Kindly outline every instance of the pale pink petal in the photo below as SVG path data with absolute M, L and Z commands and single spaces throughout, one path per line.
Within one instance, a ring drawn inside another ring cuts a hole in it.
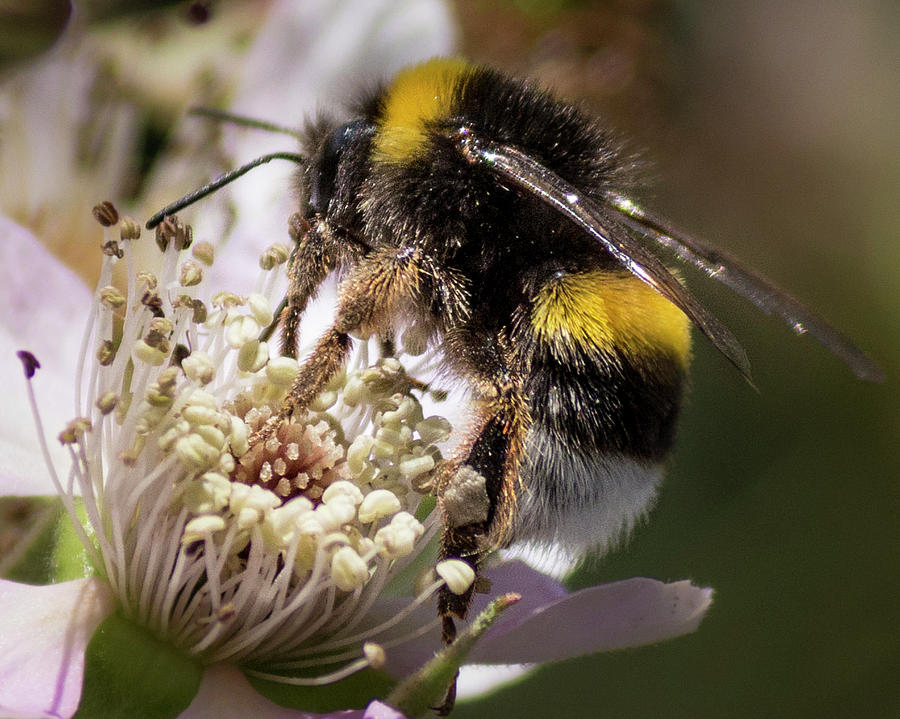
M 371 702 L 363 712 L 362 719 L 405 719 L 405 715 L 392 707 L 376 700 Z M 344 716 L 339 714 L 337 716 Z
M 522 600 L 511 607 L 502 614 L 494 626 L 501 626 L 510 621 L 512 617 L 531 613 L 548 604 L 565 598 L 569 593 L 561 583 L 544 573 L 535 569 L 524 562 L 516 560 L 503 563 L 485 570 L 483 574 L 490 581 L 491 589 L 489 595 L 477 595 L 473 604 L 473 611 L 480 611 L 486 607 L 492 597 L 507 593 L 522 594 Z
M 11 718 L 26 717 L 72 717 L 80 701 L 86 647 L 96 628 L 114 610 L 114 602 L 107 585 L 97 578 L 87 578 L 53 585 L 33 586 L 0 580 L 0 615 L 4 624 L 0 636 L 0 716 Z
M 53 458 L 58 467 L 68 467 L 68 457 L 54 437 L 74 415 L 75 369 L 85 323 L 91 301 L 91 294 L 81 280 L 47 251 L 30 232 L 5 217 L 0 217 L 0 372 L 3 379 L 3 410 L 0 414 L 0 480 L 5 494 L 23 495 L 55 493 L 40 451 L 26 392 L 26 382 L 16 351 L 27 348 L 42 364 L 33 381 L 45 426 L 52 439 L 50 446 Z
M 179 715 L 179 719 L 241 719 L 245 717 L 256 719 L 306 719 L 314 715 L 281 707 L 260 695 L 250 684 L 241 671 L 234 666 L 222 664 L 210 667 L 204 672 L 198 693 L 186 710 Z
M 220 664 L 208 668 L 204 673 L 198 693 L 187 709 L 179 715 L 179 719 L 384 719 L 403 719 L 403 715 L 387 705 L 374 701 L 364 710 L 351 710 L 334 712 L 324 715 L 309 713 L 282 707 L 267 699 L 258 693 L 239 669 L 232 665 Z
M 668 584 L 651 579 L 637 578 L 589 588 L 568 594 L 562 585 L 521 562 L 508 562 L 483 572 L 492 583 L 490 595 L 476 595 L 471 612 L 472 617 L 485 607 L 491 597 L 508 592 L 521 593 L 522 600 L 507 610 L 477 644 L 468 661 L 473 664 L 527 664 L 561 660 L 586 654 L 652 643 L 694 631 L 711 603 L 711 590 L 696 587 L 685 581 Z M 388 646 L 385 670 L 398 678 L 408 675 L 429 659 L 440 645 L 439 630 L 435 630 L 404 643 Z M 424 624 L 435 610 L 434 603 L 426 603 L 417 610 L 413 623 Z M 377 608 L 378 616 L 389 616 L 394 607 L 390 602 Z M 485 687 L 469 687 L 461 681 L 461 693 L 468 695 L 481 691 Z
M 695 587 L 688 580 L 668 584 L 648 578 L 633 578 L 581 590 L 535 610 L 514 613 L 516 607 L 511 608 L 477 645 L 470 657 L 472 662 L 505 664 L 556 661 L 586 654 L 654 643 L 696 630 L 712 600 L 712 589 Z

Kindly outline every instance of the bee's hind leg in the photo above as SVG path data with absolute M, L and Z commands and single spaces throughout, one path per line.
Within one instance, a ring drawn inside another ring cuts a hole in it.
M 520 375 L 512 369 L 511 354 L 505 335 L 495 337 L 472 336 L 451 340 L 463 347 L 468 370 L 463 372 L 469 380 L 476 396 L 476 409 L 474 426 L 438 479 L 438 488 L 444 523 L 440 549 L 440 559 L 463 559 L 476 571 L 476 580 L 464 593 L 454 593 L 445 585 L 439 590 L 438 609 L 442 624 L 442 637 L 445 644 L 453 642 L 457 634 L 456 619 L 466 619 L 477 585 L 477 572 L 484 557 L 493 549 L 505 546 L 515 515 L 517 489 L 526 436 L 531 420 Z M 441 716 L 449 713 L 455 701 L 456 683 L 454 678 L 441 705 L 435 709 Z
M 462 443 L 438 480 L 438 490 L 442 506 L 444 523 L 440 554 L 442 559 L 456 558 L 465 560 L 477 571 L 484 556 L 492 550 L 505 545 L 515 516 L 517 489 L 526 436 L 531 420 L 519 373 L 514 370 L 508 342 L 503 334 L 488 338 L 469 337 L 463 344 L 467 347 L 465 357 L 471 370 L 466 373 L 474 390 L 476 409 L 473 429 Z M 463 594 L 455 594 L 445 587 L 440 590 L 438 603 L 443 626 L 443 641 L 450 642 L 455 636 L 454 617 L 464 619 L 467 615 L 475 585 Z

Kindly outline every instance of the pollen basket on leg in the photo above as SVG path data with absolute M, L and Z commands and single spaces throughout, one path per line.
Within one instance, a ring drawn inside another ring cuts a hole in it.
M 365 634 L 365 613 L 394 575 L 411 561 L 437 529 L 437 518 L 415 519 L 432 470 L 442 458 L 437 444 L 449 436 L 450 427 L 441 417 L 426 417 L 411 390 L 416 386 L 395 358 L 343 371 L 307 410 L 295 412 L 264 442 L 253 445 L 253 433 L 278 411 L 297 371 L 296 359 L 270 356 L 268 344 L 259 339 L 278 300 L 262 293 L 245 297 L 222 291 L 207 297 L 202 266 L 186 257 L 181 242 L 162 243 L 162 268 L 153 274 L 130 271 L 127 292 L 112 289 L 112 264 L 123 260 L 132 268 L 130 240 L 104 256 L 101 284 L 85 346 L 79 423 L 65 438 L 73 453 L 72 492 L 82 496 L 93 533 L 98 567 L 112 587 L 125 614 L 206 662 L 228 661 L 257 666 L 285 666 L 301 657 L 311 667 L 328 647 L 347 641 L 341 650 L 349 657 L 379 636 Z M 331 648 L 321 665 L 336 663 Z M 263 276 L 260 288 L 275 285 Z

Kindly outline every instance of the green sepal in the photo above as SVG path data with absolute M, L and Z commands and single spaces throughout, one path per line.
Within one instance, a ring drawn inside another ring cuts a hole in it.
M 284 684 L 247 675 L 252 686 L 263 696 L 283 707 L 316 713 L 327 713 L 340 710 L 365 708 L 374 698 L 386 696 L 396 684 L 396 680 L 384 673 L 370 668 L 356 673 L 335 683 L 317 687 L 303 687 Z
M 4 578 L 27 584 L 41 585 L 62 582 L 94 575 L 94 571 L 87 553 L 61 500 L 54 497 L 2 497 L 0 501 L 0 515 L 4 518 L 3 529 L 18 532 L 18 543 L 10 551 L 15 558 L 2 572 Z M 86 524 L 81 500 L 77 500 L 76 509 L 83 526 Z M 21 517 L 21 526 L 14 527 L 15 517 Z
M 433 512 L 437 504 L 436 495 L 428 494 L 423 496 L 415 512 L 416 519 L 422 522 Z
M 507 594 L 496 598 L 488 606 L 456 639 L 453 643 L 446 647 L 418 671 L 401 682 L 386 699 L 387 703 L 409 717 L 420 717 L 443 704 L 448 689 L 455 678 L 460 667 L 478 640 L 500 615 L 504 611 L 519 600 L 521 596 L 514 594 Z
M 123 717 L 139 717 L 143 719 L 172 719 L 186 709 L 197 693 L 203 672 L 201 664 L 169 643 L 156 638 L 147 630 L 116 612 L 101 623 L 87 646 L 82 697 L 75 719 L 111 719 Z

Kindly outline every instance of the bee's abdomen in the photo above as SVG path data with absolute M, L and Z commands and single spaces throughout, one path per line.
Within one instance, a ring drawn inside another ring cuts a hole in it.
M 531 358 L 531 370 L 524 384 L 533 423 L 560 442 L 586 453 L 617 454 L 647 461 L 660 461 L 667 455 L 674 440 L 674 431 L 681 400 L 684 370 L 668 356 L 643 357 L 644 365 L 636 365 L 629 357 L 616 353 L 598 358 L 596 353 L 563 360 L 548 350 Z
M 512 534 L 513 541 L 557 541 L 577 553 L 620 536 L 651 503 L 662 472 L 662 462 L 672 446 L 690 350 L 689 323 L 682 313 L 634 277 L 617 272 L 595 271 L 572 273 L 558 272 L 542 286 L 532 303 L 528 320 L 519 324 L 519 332 L 529 336 L 524 345 L 525 387 L 532 419 L 522 470 L 524 489 L 519 495 L 518 519 Z
M 534 422 L 561 441 L 569 441 L 584 451 L 616 453 L 640 459 L 658 461 L 667 453 L 673 440 L 674 424 L 681 398 L 682 386 L 690 355 L 690 322 L 680 310 L 634 276 L 614 269 L 568 273 L 559 270 L 543 283 L 531 302 L 528 321 L 519 325 L 529 336 L 525 361 L 526 390 Z

